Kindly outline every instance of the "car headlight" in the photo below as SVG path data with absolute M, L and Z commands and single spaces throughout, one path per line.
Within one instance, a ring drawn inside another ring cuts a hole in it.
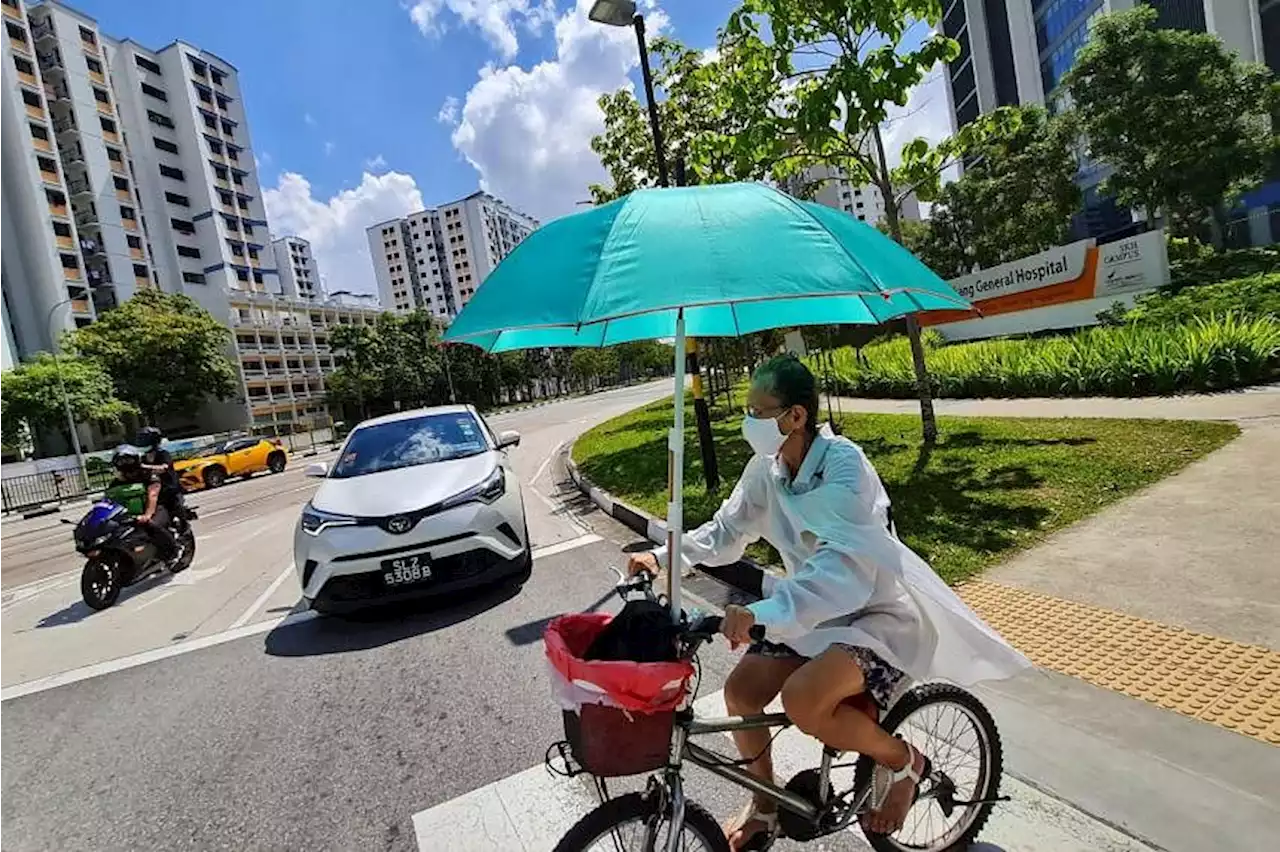
M 503 467 L 500 465 L 480 483 L 443 501 L 442 508 L 447 509 L 466 503 L 478 501 L 491 504 L 505 493 L 505 477 Z
M 301 516 L 301 526 L 304 532 L 314 536 L 320 534 L 325 528 L 333 526 L 348 526 L 357 524 L 357 519 L 353 517 L 322 511 L 307 503 L 303 508 Z

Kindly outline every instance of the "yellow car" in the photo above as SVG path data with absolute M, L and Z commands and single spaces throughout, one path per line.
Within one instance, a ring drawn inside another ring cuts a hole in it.
M 278 473 L 284 470 L 288 461 L 288 455 L 282 443 L 277 439 L 248 437 L 232 439 L 214 448 L 211 452 L 195 458 L 175 462 L 174 466 L 184 492 L 219 487 L 230 477 L 247 477 L 255 473 L 267 471 Z

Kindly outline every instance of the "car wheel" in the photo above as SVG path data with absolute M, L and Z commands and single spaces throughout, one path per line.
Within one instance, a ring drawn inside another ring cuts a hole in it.
M 224 484 L 226 479 L 226 472 L 219 466 L 213 466 L 202 471 L 202 476 L 205 487 L 209 489 L 217 488 Z
M 280 452 L 273 452 L 268 459 L 268 468 L 271 473 L 281 473 L 286 469 L 287 460 L 284 453 Z

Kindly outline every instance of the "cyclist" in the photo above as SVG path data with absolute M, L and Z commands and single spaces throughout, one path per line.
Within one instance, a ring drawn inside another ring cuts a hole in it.
M 889 526 L 889 498 L 874 468 L 857 445 L 818 425 L 818 392 L 812 372 L 794 356 L 779 356 L 763 364 L 753 376 L 742 433 L 754 452 L 735 488 L 711 520 L 682 538 L 682 555 L 688 564 L 727 565 L 741 558 L 748 543 L 762 537 L 780 552 L 787 577 L 765 577 L 765 598 L 747 606 L 728 605 L 721 630 L 734 646 L 750 646 L 724 685 L 726 708 L 734 715 L 759 714 L 781 692 L 784 708 L 797 728 L 836 749 L 868 755 L 878 764 L 873 807 L 864 825 L 873 832 L 889 834 L 901 828 L 928 760 L 913 745 L 889 735 L 867 715 L 841 702 L 865 692 L 883 713 L 908 679 L 943 679 L 962 684 L 1009 676 L 1032 665 L 963 603 L 924 561 L 898 540 Z M 724 827 L 732 848 L 738 850 L 758 834 L 777 830 L 776 804 L 759 795 Z M 772 782 L 769 730 L 735 732 L 736 745 L 754 774 Z M 630 557 L 630 572 L 667 567 L 666 547 Z M 756 623 L 767 627 L 769 641 L 752 643 L 747 632 Z

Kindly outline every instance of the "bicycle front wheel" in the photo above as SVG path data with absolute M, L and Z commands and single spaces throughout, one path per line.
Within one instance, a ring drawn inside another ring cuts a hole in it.
M 671 828 L 668 814 L 659 812 L 658 797 L 632 793 L 605 802 L 576 823 L 556 846 L 554 852 L 666 852 Z M 682 852 L 729 852 L 729 846 L 721 828 L 705 809 L 693 802 L 686 802 L 685 817 L 677 847 Z

